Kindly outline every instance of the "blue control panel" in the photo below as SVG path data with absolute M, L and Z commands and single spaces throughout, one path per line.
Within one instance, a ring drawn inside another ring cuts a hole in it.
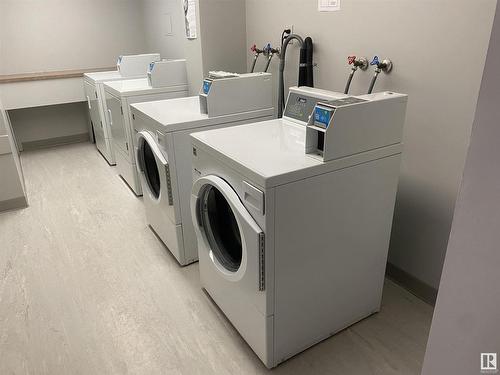
M 212 83 L 212 81 L 206 80 L 204 80 L 203 83 L 203 92 L 204 94 L 208 94 L 210 90 Z
M 327 128 L 329 125 L 331 121 L 334 111 L 334 109 L 330 108 L 326 108 L 318 106 L 316 106 L 314 110 L 314 123 L 315 125 L 320 127 Z

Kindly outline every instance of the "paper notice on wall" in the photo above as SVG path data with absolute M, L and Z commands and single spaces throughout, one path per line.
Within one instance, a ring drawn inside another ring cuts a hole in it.
M 186 37 L 189 39 L 197 39 L 196 6 L 196 0 L 183 0 L 183 3 L 185 19 Z
M 329 12 L 338 11 L 340 10 L 340 6 L 341 0 L 318 0 L 318 11 L 323 12 Z

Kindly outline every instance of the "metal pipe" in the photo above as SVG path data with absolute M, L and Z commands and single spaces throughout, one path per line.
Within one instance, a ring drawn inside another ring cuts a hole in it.
M 370 83 L 370 85 L 367 93 L 370 94 L 372 93 L 374 87 L 378 76 L 381 71 L 380 69 L 376 69 L 375 72 L 375 73 Z
M 250 49 L 250 51 L 254 52 L 254 59 L 252 63 L 251 72 L 252 73 L 254 72 L 257 60 L 260 54 L 264 52 L 264 51 L 257 48 L 255 43 Z
M 348 94 L 353 77 L 357 69 L 357 68 L 352 67 L 351 72 L 349 75 L 348 80 L 345 87 L 344 94 Z
M 299 35 L 295 34 L 290 34 L 284 41 L 281 50 L 280 56 L 279 75 L 278 80 L 279 78 L 278 89 L 278 118 L 281 118 L 283 114 L 284 104 L 284 78 L 285 60 L 287 47 L 290 42 L 294 39 L 298 41 L 302 48 L 304 41 Z
M 348 94 L 350 87 L 351 84 L 356 71 L 357 71 L 359 67 L 362 71 L 367 69 L 369 64 L 367 59 L 364 57 L 358 58 L 355 56 L 348 56 L 348 65 L 352 65 L 351 72 L 348 78 L 348 80 L 345 87 L 344 94 Z
M 257 52 L 254 56 L 253 62 L 252 64 L 251 71 L 249 72 L 253 73 L 256 65 L 257 60 L 259 56 L 259 55 Z
M 393 65 L 392 61 L 388 59 L 385 59 L 381 62 L 378 56 L 374 56 L 373 60 L 369 64 L 375 66 L 374 73 L 375 71 L 375 73 L 370 83 L 369 89 L 368 90 L 368 94 L 371 94 L 377 80 L 378 75 L 382 72 L 387 73 L 391 72 Z
M 265 66 L 264 72 L 267 72 L 270 65 L 272 59 L 274 55 L 273 53 L 269 53 L 267 62 Z

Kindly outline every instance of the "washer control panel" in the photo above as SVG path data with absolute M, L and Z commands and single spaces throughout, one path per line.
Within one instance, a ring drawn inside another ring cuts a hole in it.
M 284 116 L 307 123 L 309 118 L 313 111 L 315 106 L 321 99 L 309 96 L 294 92 L 290 92 L 284 113 Z

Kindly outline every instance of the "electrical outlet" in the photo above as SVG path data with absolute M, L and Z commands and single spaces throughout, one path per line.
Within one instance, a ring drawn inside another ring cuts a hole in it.
M 282 30 L 289 29 L 291 30 L 291 34 L 295 33 L 294 32 L 294 25 L 287 25 L 283 27 Z M 294 40 L 291 40 L 289 44 L 290 45 L 292 45 L 294 42 Z M 279 45 L 281 44 L 281 40 L 278 44 Z

